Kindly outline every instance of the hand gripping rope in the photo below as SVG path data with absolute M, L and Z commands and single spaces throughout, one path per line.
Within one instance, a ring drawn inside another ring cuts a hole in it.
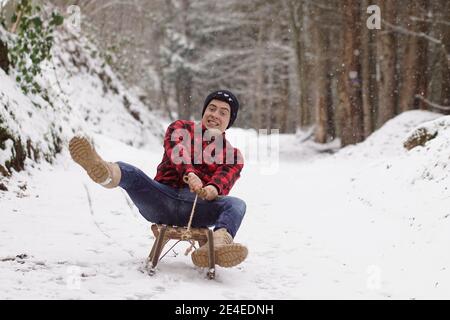
M 191 227 L 192 222 L 198 197 L 200 195 L 204 195 L 205 191 L 202 187 L 196 194 L 195 198 L 191 212 L 188 224 L 187 229 L 183 234 L 182 236 L 182 240 L 189 240 L 192 238 Z M 186 251 L 185 255 L 186 255 L 192 250 L 193 246 L 193 242 L 189 241 L 191 242 L 191 247 Z M 184 175 L 183 180 L 186 183 L 188 183 L 189 179 L 186 175 L 185 177 Z

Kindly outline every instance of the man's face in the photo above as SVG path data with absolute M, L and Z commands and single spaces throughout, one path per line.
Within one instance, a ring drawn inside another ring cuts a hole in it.
M 217 129 L 224 133 L 229 123 L 231 115 L 231 109 L 228 103 L 215 99 L 213 99 L 208 105 L 206 109 L 202 119 L 202 123 L 204 124 L 207 129 Z

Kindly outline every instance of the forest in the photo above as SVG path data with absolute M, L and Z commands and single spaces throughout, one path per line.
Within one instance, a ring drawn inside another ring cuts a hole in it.
M 155 110 L 159 110 L 172 119 L 198 117 L 198 109 L 208 91 L 220 87 L 229 88 L 236 92 L 242 103 L 242 113 L 236 124 L 242 128 L 279 129 L 281 133 L 292 133 L 299 129 L 309 132 L 317 142 L 324 143 L 340 137 L 343 146 L 362 141 L 391 118 L 407 110 L 416 109 L 428 110 L 449 114 L 450 107 L 450 2 L 445 0 L 317 0 L 249 0 L 245 1 L 167 0 L 82 1 L 53 1 L 60 7 L 74 4 L 80 7 L 82 22 L 87 22 L 104 49 L 116 57 L 110 62 L 130 85 L 140 89 L 142 99 Z
M 123 300 L 221 300 L 231 303 L 247 300 L 256 300 L 341 299 L 425 300 L 450 298 L 450 163 L 450 0 L 199 0 L 0 0 L 0 299 Z M 220 132 L 241 163 L 174 163 L 175 141 L 201 142 L 203 149 L 216 153 L 218 144 L 209 133 L 197 140 L 193 130 L 199 123 Z M 178 129 L 194 136 L 194 140 L 173 134 Z M 210 100 L 202 114 L 206 96 L 213 92 L 216 101 Z M 290 302 L 296 312 L 297 301 Z

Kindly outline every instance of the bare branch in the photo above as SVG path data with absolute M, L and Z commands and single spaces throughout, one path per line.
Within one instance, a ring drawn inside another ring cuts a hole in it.
M 427 99 L 421 95 L 417 94 L 416 96 L 415 94 L 415 98 L 417 98 L 425 102 L 425 103 L 433 108 L 443 111 L 450 111 L 450 106 L 442 106 Z
M 433 37 L 430 36 L 422 32 L 416 32 L 412 31 L 400 26 L 396 26 L 382 19 L 382 23 L 394 31 L 404 34 L 412 36 L 415 36 L 427 39 L 427 40 L 439 45 L 443 45 L 442 41 Z
M 412 16 L 409 18 L 413 21 L 417 21 L 431 23 L 442 24 L 450 26 L 450 22 L 448 21 L 437 20 L 429 19 L 425 19 L 418 17 Z

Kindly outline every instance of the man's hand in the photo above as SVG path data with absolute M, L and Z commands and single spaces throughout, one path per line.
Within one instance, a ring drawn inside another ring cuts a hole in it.
M 207 186 L 203 188 L 203 194 L 200 194 L 200 197 L 204 198 L 202 199 L 211 200 L 209 201 L 216 199 L 218 196 L 218 192 L 216 188 L 212 185 L 207 185 Z
M 186 178 L 185 182 L 188 183 L 191 192 L 196 192 L 201 198 L 207 200 L 211 200 L 209 201 L 216 199 L 218 196 L 218 192 L 217 188 L 212 185 L 209 185 L 203 188 L 203 184 L 201 180 L 195 173 L 191 172 L 190 172 L 185 176 Z
M 191 192 L 194 192 L 199 193 L 201 190 L 203 186 L 203 184 L 201 180 L 195 173 L 191 172 L 189 172 L 187 176 L 187 182 L 189 186 Z

